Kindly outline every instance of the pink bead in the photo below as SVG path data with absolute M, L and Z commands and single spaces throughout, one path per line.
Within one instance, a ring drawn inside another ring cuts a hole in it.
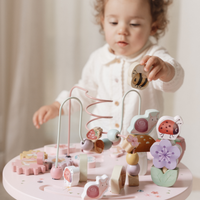
M 58 180 L 62 177 L 63 173 L 63 171 L 61 167 L 59 166 L 56 168 L 54 165 L 51 169 L 50 173 L 52 178 L 56 180 Z
M 139 174 L 140 168 L 139 164 L 135 164 L 137 165 L 127 165 L 127 172 L 132 176 L 134 176 Z
M 85 139 L 83 140 L 85 141 L 81 141 L 80 146 L 81 144 L 81 149 L 87 151 L 89 151 L 93 149 L 93 142 L 91 140 Z

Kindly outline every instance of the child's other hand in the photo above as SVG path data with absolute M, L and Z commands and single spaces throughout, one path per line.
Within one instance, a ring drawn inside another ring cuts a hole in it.
M 165 62 L 161 59 L 160 58 L 155 56 L 151 56 L 147 55 L 142 59 L 140 63 L 141 65 L 145 65 L 144 69 L 146 72 L 150 71 L 148 76 L 148 80 L 150 81 L 159 79 L 165 82 L 168 82 L 174 78 L 175 72 L 174 67 L 169 64 L 170 63 Z M 152 68 L 151 70 L 151 66 L 153 66 Z
M 41 125 L 49 120 L 54 118 L 59 115 L 59 113 L 60 103 L 58 102 L 54 102 L 54 103 L 50 105 L 42 106 L 39 110 L 34 113 L 33 119 L 33 123 L 36 128 L 40 128 L 40 124 Z

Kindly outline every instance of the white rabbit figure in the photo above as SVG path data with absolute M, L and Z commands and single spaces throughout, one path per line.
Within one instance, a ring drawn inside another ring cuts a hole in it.
M 86 183 L 85 187 L 84 185 L 84 190 L 81 196 L 83 200 L 96 200 L 101 199 L 103 195 L 107 190 L 109 186 L 109 180 L 107 175 L 101 175 L 103 176 L 98 176 L 96 177 L 96 181 L 94 182 L 90 182 Z

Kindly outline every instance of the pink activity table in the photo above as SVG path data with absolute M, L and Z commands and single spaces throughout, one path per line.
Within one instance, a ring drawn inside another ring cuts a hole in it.
M 8 162 L 4 168 L 3 173 L 3 185 L 6 191 L 14 198 L 18 200 L 56 200 L 54 199 L 64 200 L 68 199 L 73 200 L 80 200 L 83 189 L 85 183 L 81 183 L 77 186 L 71 187 L 65 187 L 63 178 L 60 180 L 53 180 L 50 175 L 49 171 L 43 174 L 35 175 L 31 175 L 27 176 L 23 174 L 19 175 L 15 172 L 12 171 L 12 162 L 19 158 L 19 155 Z M 112 194 L 110 191 L 110 187 L 103 197 L 102 200 L 111 199 L 117 199 L 126 200 L 131 199 L 150 200 L 154 200 L 156 199 L 161 200 L 168 199 L 179 200 L 183 200 L 187 198 L 191 192 L 192 188 L 192 175 L 190 171 L 186 166 L 181 163 L 178 166 L 180 170 L 178 179 L 174 186 L 168 188 L 155 185 L 151 179 L 150 170 L 151 165 L 152 167 L 152 161 L 148 161 L 148 173 L 144 176 L 139 177 L 140 182 L 138 187 L 129 187 L 127 184 L 127 178 L 125 186 L 120 195 Z M 115 165 L 127 165 L 125 155 L 116 158 L 111 156 L 109 149 L 101 154 L 89 154 L 90 156 L 94 156 L 96 159 L 96 167 L 88 169 L 88 181 L 95 180 L 96 176 L 105 174 L 111 177 L 112 172 Z M 73 160 L 77 157 L 77 155 L 81 154 L 79 144 L 76 144 L 76 151 L 70 154 Z M 43 150 L 43 148 L 38 150 Z

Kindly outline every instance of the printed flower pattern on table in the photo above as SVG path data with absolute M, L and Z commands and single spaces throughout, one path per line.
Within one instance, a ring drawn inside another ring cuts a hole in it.
M 177 160 L 180 156 L 180 152 L 181 153 L 178 147 L 176 146 L 172 146 L 171 142 L 168 140 L 162 140 L 158 143 L 154 143 L 150 149 L 150 151 L 153 157 L 154 157 L 153 162 L 153 163 L 156 168 L 160 168 L 165 167 L 169 169 L 175 169 L 177 165 Z
M 127 140 L 131 145 L 135 148 L 139 145 L 138 138 L 131 135 L 128 135 Z

